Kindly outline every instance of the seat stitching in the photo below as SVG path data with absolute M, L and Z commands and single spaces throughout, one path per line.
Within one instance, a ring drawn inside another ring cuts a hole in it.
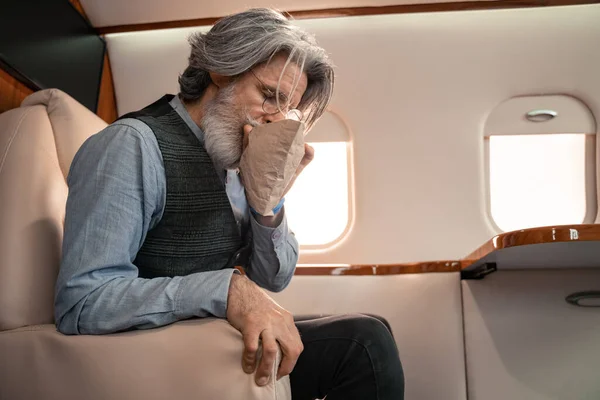
M 0 162 L 0 175 L 2 174 L 5 162 L 12 145 L 12 144 L 19 133 L 19 129 L 23 121 L 27 115 L 31 112 L 31 108 L 28 108 L 24 114 L 21 117 L 10 139 L 9 140 L 8 144 Z

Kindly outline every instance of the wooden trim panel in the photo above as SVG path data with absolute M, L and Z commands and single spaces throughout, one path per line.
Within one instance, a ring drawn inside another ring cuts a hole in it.
M 337 276 L 344 275 L 358 275 L 365 276 L 409 274 L 420 273 L 445 272 L 457 272 L 461 270 L 463 266 L 461 261 L 434 261 L 432 262 L 426 262 L 399 264 L 381 265 L 368 265 L 330 266 L 298 265 L 295 271 L 295 275 L 308 276 L 312 276 L 333 275 Z
M 17 80 L 7 72 L 0 68 L 0 114 L 11 109 L 18 108 L 23 100 L 28 96 L 33 93 L 33 90 Z
M 85 19 L 89 21 L 82 5 L 81 6 L 80 0 L 69 0 L 69 2 Z
M 415 13 L 481 10 L 540 7 L 592 4 L 600 3 L 600 0 L 491 0 L 489 1 L 467 1 L 421 4 L 409 4 L 373 7 L 332 8 L 328 9 L 287 11 L 286 14 L 296 19 L 309 19 L 356 16 Z M 152 30 L 202 26 L 213 25 L 220 17 L 209 17 L 209 18 L 169 21 L 101 27 L 97 28 L 100 35 L 106 34 Z
M 107 51 L 105 50 L 101 80 L 100 84 L 96 114 L 106 122 L 109 124 L 115 121 L 118 116 L 116 104 L 116 99 L 110 62 Z M 90 23 L 84 9 L 79 0 L 69 0 L 70 3 L 81 15 L 85 19 Z
M 600 224 L 583 224 L 579 225 L 572 225 L 541 227 L 509 232 L 498 235 L 491 239 L 466 257 L 463 261 L 464 268 L 471 264 L 495 251 L 512 247 L 536 244 L 559 242 L 600 241 Z
M 97 109 L 97 115 L 109 124 L 115 121 L 118 117 L 115 92 L 112 74 L 108 52 L 105 51 L 103 65 L 103 69 L 100 86 Z
M 438 261 L 398 264 L 380 265 L 334 265 L 328 266 L 300 265 L 296 268 L 295 275 L 314 276 L 333 275 L 337 276 L 348 275 L 357 275 L 366 276 L 408 274 L 442 272 L 458 272 L 466 268 L 495 251 L 512 247 L 537 244 L 559 242 L 600 241 L 600 224 L 583 224 L 581 225 L 572 225 L 541 227 L 503 233 L 491 239 L 462 260 L 450 261 Z

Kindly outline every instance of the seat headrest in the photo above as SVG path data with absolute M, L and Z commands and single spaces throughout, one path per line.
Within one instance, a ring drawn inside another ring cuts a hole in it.
M 39 105 L 45 105 L 54 133 L 60 166 L 64 176 L 66 177 L 68 173 L 69 167 L 75 154 L 85 139 L 105 128 L 108 124 L 68 94 L 58 89 L 47 89 L 36 92 L 29 96 L 22 102 L 21 107 L 25 107 Z

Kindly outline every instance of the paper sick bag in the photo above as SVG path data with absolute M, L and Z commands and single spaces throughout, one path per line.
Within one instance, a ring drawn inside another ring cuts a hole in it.
M 273 211 L 283 196 L 285 190 L 293 178 L 305 153 L 304 142 L 304 135 L 306 127 L 304 123 L 291 119 L 287 119 L 254 127 L 248 138 L 248 144 L 242 155 L 240 162 L 240 173 L 249 205 L 258 213 L 265 216 L 273 216 Z

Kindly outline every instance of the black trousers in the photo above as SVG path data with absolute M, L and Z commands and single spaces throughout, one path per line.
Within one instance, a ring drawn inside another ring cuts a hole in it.
M 296 325 L 300 333 L 304 348 L 290 377 L 293 400 L 306 400 L 323 399 L 326 395 L 328 400 L 402 400 L 404 396 L 404 376 L 397 349 L 389 324 L 382 317 L 359 314 L 333 316 L 310 316 L 296 317 Z

